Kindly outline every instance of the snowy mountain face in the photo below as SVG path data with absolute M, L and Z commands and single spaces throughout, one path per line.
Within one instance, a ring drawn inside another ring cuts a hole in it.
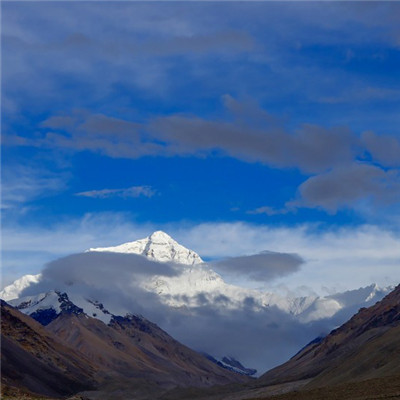
M 132 242 L 125 243 L 115 247 L 93 248 L 86 251 L 105 252 L 112 252 L 130 254 L 137 254 L 142 255 L 152 260 L 159 262 L 171 262 L 184 265 L 195 265 L 203 263 L 203 261 L 197 253 L 184 247 L 171 238 L 169 235 L 161 231 L 156 231 L 148 237 Z
M 212 356 L 208 354 L 204 353 L 203 355 L 211 361 L 223 368 L 237 373 L 243 375 L 249 376 L 253 376 L 257 373 L 257 369 L 248 368 L 244 367 L 239 361 L 234 358 L 229 356 L 225 356 L 221 359 L 217 359 Z

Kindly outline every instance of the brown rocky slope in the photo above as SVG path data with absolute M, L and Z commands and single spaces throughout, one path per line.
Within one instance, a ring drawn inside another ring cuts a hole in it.
M 88 317 L 84 314 L 63 314 L 45 327 L 64 343 L 82 354 L 92 362 L 104 377 L 117 375 L 123 377 L 156 382 L 158 386 L 168 388 L 179 386 L 209 386 L 217 384 L 227 384 L 248 379 L 224 369 L 213 363 L 201 355 L 178 342 L 156 325 L 141 317 L 134 316 L 124 317 L 114 317 L 108 326 L 96 319 Z
M 79 311 L 70 312 L 64 311 L 45 327 L 2 301 L 2 384 L 11 387 L 23 388 L 35 393 L 51 396 L 64 396 L 83 391 L 88 391 L 96 398 L 124 398 L 127 393 L 134 394 L 136 398 L 150 398 L 177 386 L 209 387 L 213 385 L 247 381 L 247 378 L 222 368 L 201 355 L 178 342 L 156 325 L 142 317 L 132 315 L 125 317 L 114 316 L 108 325 Z
M 63 345 L 60 341 L 37 322 L 1 301 L 1 377 L 3 385 L 25 388 L 33 392 L 50 396 L 61 397 L 75 393 L 82 390 L 92 389 L 97 385 L 94 377 L 95 369 L 87 359 L 69 347 Z

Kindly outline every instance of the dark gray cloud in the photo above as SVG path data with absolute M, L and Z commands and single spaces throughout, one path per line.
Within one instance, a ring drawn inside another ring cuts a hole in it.
M 357 142 L 356 136 L 345 127 L 326 128 L 315 125 L 303 125 L 294 132 L 290 132 L 284 128 L 283 124 L 265 114 L 257 107 L 244 107 L 230 99 L 229 109 L 232 122 L 217 120 L 212 121 L 192 116 L 178 115 L 157 118 L 149 123 L 149 130 L 156 138 L 163 141 L 167 144 L 166 151 L 171 154 L 208 154 L 214 151 L 218 150 L 223 154 L 249 162 L 259 162 L 278 167 L 293 167 L 308 172 L 319 172 L 353 159 Z
M 68 293 L 71 298 L 96 300 L 102 302 L 109 311 L 117 315 L 124 315 L 128 313 L 142 314 L 153 320 L 162 322 L 164 318 L 164 308 L 157 295 L 142 289 L 142 284 L 155 275 L 164 276 L 177 276 L 180 272 L 172 265 L 154 262 L 135 254 L 124 254 L 101 252 L 86 252 L 72 255 L 58 259 L 47 264 L 42 272 L 42 278 L 37 284 L 27 287 L 20 296 L 29 296 L 54 290 Z
M 25 145 L 39 146 L 54 148 L 62 148 L 77 151 L 88 150 L 108 155 L 112 157 L 123 157 L 134 158 L 153 153 L 159 146 L 152 143 L 145 143 L 142 135 L 140 131 L 142 124 L 112 117 L 102 114 L 92 114 L 85 110 L 73 110 L 70 115 L 60 115 L 52 116 L 42 122 L 41 126 L 44 128 L 43 136 L 34 140 L 27 139 Z
M 374 165 L 359 163 L 353 163 L 353 164 L 340 167 L 326 173 L 314 176 L 305 181 L 299 188 L 300 200 L 289 202 L 287 206 L 294 207 L 319 207 L 334 212 L 343 207 L 354 207 L 361 202 L 365 205 L 369 203 L 382 204 L 388 204 L 397 203 L 400 195 L 400 173 L 396 170 L 385 170 Z
M 296 129 L 288 130 L 284 122 L 268 113 L 252 100 L 240 102 L 226 94 L 222 99 L 227 112 L 223 118 L 211 120 L 183 114 L 175 114 L 163 117 L 152 117 L 140 123 L 97 114 L 93 115 L 83 110 L 76 110 L 69 116 L 63 115 L 50 117 L 42 123 L 43 129 L 51 128 L 35 139 L 4 135 L 6 141 L 11 140 L 13 144 L 50 148 L 62 148 L 74 151 L 88 150 L 118 158 L 137 158 L 150 155 L 167 157 L 176 155 L 207 156 L 218 154 L 232 157 L 248 162 L 259 162 L 278 168 L 296 168 L 309 174 L 314 174 L 299 187 L 299 200 L 286 202 L 286 208 L 274 209 L 266 205 L 247 212 L 251 214 L 285 214 L 299 207 L 318 207 L 334 212 L 343 207 L 353 207 L 363 198 L 371 204 L 389 204 L 399 189 L 399 172 L 394 167 L 400 166 L 400 143 L 397 137 L 366 132 L 360 137 L 345 127 L 325 128 L 321 126 L 305 124 Z M 106 188 L 104 192 L 86 192 L 80 195 L 95 196 L 128 195 L 126 191 L 111 192 Z M 151 195 L 149 190 L 139 192 L 135 189 L 129 195 Z M 386 170 L 378 166 L 393 168 Z
M 366 150 L 370 153 L 372 157 L 383 165 L 389 167 L 400 167 L 400 138 L 393 135 L 378 135 L 375 133 L 370 131 L 368 132 L 364 132 L 361 137 L 363 143 L 364 143 Z
M 326 128 L 315 125 L 303 125 L 292 133 L 284 128 L 283 122 L 267 113 L 256 104 L 251 102 L 239 102 L 229 96 L 224 96 L 223 100 L 227 110 L 227 118 L 223 120 L 211 120 L 185 115 L 172 115 L 164 117 L 155 117 L 143 124 L 100 115 L 91 115 L 81 111 L 70 116 L 52 116 L 41 124 L 45 127 L 53 128 L 57 131 L 45 132 L 41 138 L 33 139 L 26 139 L 26 145 L 72 149 L 76 151 L 89 150 L 106 154 L 112 157 L 135 158 L 150 155 L 172 156 L 177 155 L 188 155 L 203 156 L 218 152 L 249 162 L 260 162 L 277 167 L 288 168 L 293 167 L 308 172 L 320 172 L 352 160 L 357 149 L 357 137 L 345 127 Z
M 300 265 L 304 263 L 304 260 L 297 254 L 282 253 L 267 251 L 258 254 L 246 256 L 236 257 L 226 259 L 212 263 L 213 268 L 217 271 L 226 272 L 231 274 L 238 275 L 257 281 L 269 281 L 279 277 L 285 276 L 296 272 L 300 269 Z
M 86 191 L 74 194 L 77 196 L 95 198 L 101 198 L 120 197 L 124 198 L 137 197 L 141 197 L 141 196 L 150 198 L 157 192 L 150 186 L 132 186 L 132 187 L 120 189 L 106 189 Z
M 76 129 L 83 134 L 101 136 L 110 136 L 114 140 L 118 140 L 119 137 L 123 138 L 129 136 L 137 135 L 137 132 L 141 125 L 137 123 L 123 120 L 101 114 L 89 115 L 82 119 L 80 124 L 76 125 Z M 43 126 L 53 128 L 62 128 L 60 117 L 54 119 L 54 117 L 44 121 Z M 64 116 L 65 122 L 64 127 L 67 127 L 73 121 L 67 120 Z M 76 118 L 75 123 L 79 121 Z
M 123 254 L 107 252 L 86 252 L 72 255 L 58 259 L 47 264 L 43 272 L 43 279 L 51 281 L 63 281 L 68 285 L 78 282 L 84 283 L 95 286 L 103 286 L 105 282 L 109 281 L 124 282 L 129 286 L 135 283 L 132 278 L 138 279 L 138 277 L 145 279 L 150 276 L 156 275 L 171 276 L 175 276 L 180 273 L 172 265 L 151 261 L 142 256 L 134 254 Z
M 124 315 L 129 312 L 147 315 L 157 321 L 163 321 L 164 306 L 160 303 L 160 299 L 154 294 L 143 289 L 142 285 L 154 276 L 177 276 L 182 272 L 172 264 L 155 262 L 137 254 L 125 254 L 105 252 L 85 252 L 60 258 L 47 264 L 42 272 L 42 278 L 38 284 L 30 286 L 23 291 L 21 296 L 27 296 L 45 292 L 52 290 L 65 291 L 70 294 L 104 302 L 109 307 L 110 311 L 118 315 Z

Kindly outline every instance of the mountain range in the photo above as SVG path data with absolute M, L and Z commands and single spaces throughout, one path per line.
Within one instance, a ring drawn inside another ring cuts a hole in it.
M 179 244 L 164 232 L 158 231 L 146 238 L 112 247 L 93 248 L 57 266 L 69 281 L 59 280 L 60 271 L 51 266 L 41 274 L 24 276 L 2 291 L 0 297 L 21 311 L 45 325 L 49 325 L 67 308 L 75 307 L 88 316 L 101 321 L 108 326 L 114 316 L 143 314 L 158 324 L 185 345 L 207 354 L 221 364 L 228 359 L 240 360 L 239 364 L 244 363 L 243 372 L 258 369 L 260 373 L 284 361 L 305 344 L 316 337 L 323 336 L 353 315 L 359 308 L 373 305 L 393 288 L 380 288 L 373 284 L 368 287 L 324 297 L 314 296 L 290 297 L 271 292 L 264 292 L 227 284 L 219 274 L 212 269 L 212 264 L 203 262 L 199 255 Z M 77 274 L 93 265 L 86 282 L 70 279 L 72 264 L 81 265 Z M 273 350 L 262 347 L 266 335 L 276 342 Z M 104 268 L 108 274 L 96 287 L 94 281 L 103 274 Z M 137 265 L 145 261 L 141 269 L 155 271 L 150 274 L 137 269 Z M 124 264 L 123 270 L 118 270 L 118 264 Z M 292 336 L 286 332 L 296 332 Z M 155 308 L 161 311 L 154 314 Z
M 41 274 L 22 277 L 1 292 L 2 302 L 2 393 L 30 393 L 56 397 L 65 397 L 79 392 L 92 399 L 126 399 L 128 395 L 135 398 L 186 399 L 191 398 L 240 399 L 253 398 L 299 390 L 299 398 L 330 398 L 331 387 L 346 385 L 363 388 L 383 384 L 393 389 L 388 378 L 400 375 L 400 286 L 390 292 L 390 288 L 380 289 L 375 285 L 325 297 L 314 296 L 291 298 L 230 285 L 194 252 L 183 247 L 163 232 L 157 231 L 147 238 L 113 247 L 90 249 L 85 253 L 58 260 L 46 267 Z M 252 366 L 273 364 L 257 362 L 269 354 L 280 354 L 274 361 L 275 365 L 290 353 L 290 360 L 269 370 L 257 379 L 247 378 L 257 372 Z M 143 311 L 152 315 L 153 322 L 141 315 Z M 168 334 L 156 322 L 168 327 Z M 151 312 L 155 305 L 159 313 Z
M 9 398 L 27 399 L 36 398 L 38 394 L 51 397 L 62 398 L 79 393 L 74 399 L 161 399 L 166 400 L 193 399 L 236 400 L 253 399 L 300 400 L 340 399 L 344 400 L 390 398 L 400 398 L 400 286 L 375 305 L 361 310 L 348 321 L 321 340 L 316 340 L 306 346 L 287 362 L 269 371 L 255 381 L 219 367 L 216 363 L 178 343 L 156 325 L 139 316 L 113 317 L 108 325 L 86 315 L 81 309 L 64 307 L 59 316 L 44 327 L 32 318 L 1 301 L 2 344 L 2 393 Z M 67 296 L 63 295 L 63 301 L 68 302 Z

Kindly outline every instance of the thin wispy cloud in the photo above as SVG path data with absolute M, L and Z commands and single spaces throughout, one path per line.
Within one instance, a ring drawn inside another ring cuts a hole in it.
M 248 212 L 246 213 L 252 215 L 257 215 L 264 214 L 268 216 L 279 215 L 286 214 L 289 212 L 294 211 L 294 208 L 290 209 L 286 208 L 278 209 L 273 207 L 267 206 L 262 206 L 255 209 L 246 211 Z
M 67 188 L 67 181 L 68 179 L 66 174 L 57 174 L 44 169 L 40 167 L 36 168 L 30 166 L 16 165 L 11 165 L 3 169 L 1 189 L 2 201 L 1 207 L 5 210 L 19 208 L 34 200 L 51 196 L 59 193 L 63 191 Z
M 94 190 L 81 192 L 74 194 L 77 196 L 83 197 L 104 199 L 113 197 L 130 198 L 144 197 L 151 198 L 156 194 L 156 190 L 149 186 L 133 186 L 128 188 L 112 189 L 108 189 Z

